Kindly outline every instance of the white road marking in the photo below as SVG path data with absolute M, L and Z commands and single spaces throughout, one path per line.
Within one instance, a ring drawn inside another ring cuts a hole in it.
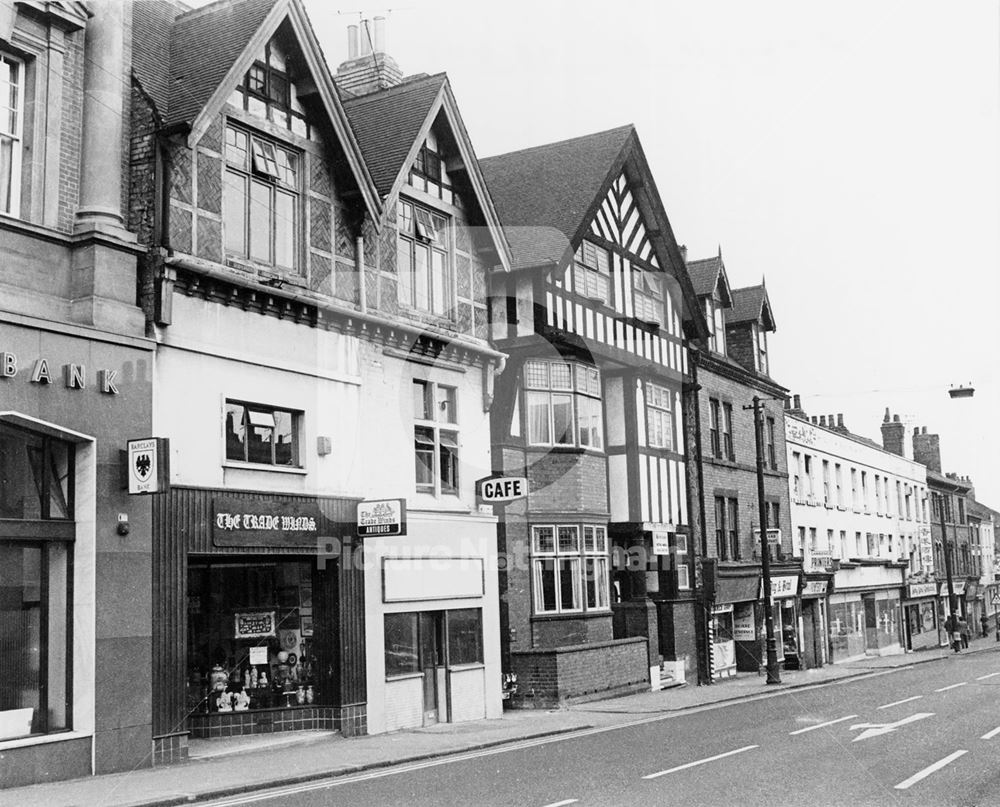
M 905 790 L 940 769 L 967 753 L 967 750 L 958 750 L 896 785 L 895 789 Z
M 576 803 L 580 800 L 574 799 L 569 799 L 561 801 L 552 803 L 545 805 L 543 807 L 567 807 L 565 806 Z
M 976 678 L 976 680 L 985 680 L 996 676 L 1000 676 L 1000 672 L 996 672 L 988 674 Z
M 924 719 L 933 716 L 934 713 L 916 713 L 892 723 L 881 724 L 871 723 L 866 723 L 856 724 L 850 727 L 850 730 L 864 729 L 852 742 L 856 742 L 861 740 L 894 732 L 898 727 Z
M 919 695 L 897 701 L 877 707 L 880 710 L 889 708 L 909 702 L 911 702 L 922 698 L 923 696 Z
M 758 745 L 751 745 L 686 764 L 652 774 L 641 777 L 647 780 L 656 778 L 674 772 L 690 768 L 731 756 L 750 750 L 758 748 Z
M 849 720 L 857 717 L 859 715 L 853 714 L 845 717 L 814 725 L 801 729 L 790 732 L 790 736 L 804 733 L 822 728 Z
M 1000 727 L 994 729 L 983 735 L 982 735 L 980 739 L 987 740 L 991 739 L 996 735 L 1000 734 Z
M 959 687 L 967 685 L 967 682 L 962 682 L 955 684 L 944 687 L 934 690 L 934 692 L 942 692 L 950 690 Z

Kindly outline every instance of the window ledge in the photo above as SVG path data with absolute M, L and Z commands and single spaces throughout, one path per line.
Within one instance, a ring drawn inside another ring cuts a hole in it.
M 448 666 L 447 669 L 450 672 L 464 672 L 485 669 L 485 663 L 481 662 L 474 662 L 472 663 L 456 664 Z
M 222 463 L 224 468 L 228 468 L 260 472 L 273 472 L 296 475 L 305 475 L 308 473 L 306 468 L 300 467 L 278 466 L 255 463 L 232 461 L 226 461 Z
M 584 619 L 610 616 L 612 614 L 610 606 L 607 608 L 597 608 L 585 611 L 566 611 L 558 613 L 533 613 L 531 617 L 532 621 L 556 621 L 574 619 Z
M 410 673 L 387 676 L 385 678 L 386 683 L 398 682 L 423 678 L 423 672 L 418 672 L 414 673 Z
M 0 742 L 0 752 L 10 749 L 40 745 L 66 741 L 91 738 L 93 734 L 86 732 L 70 731 L 42 735 L 25 737 L 17 739 L 7 740 Z

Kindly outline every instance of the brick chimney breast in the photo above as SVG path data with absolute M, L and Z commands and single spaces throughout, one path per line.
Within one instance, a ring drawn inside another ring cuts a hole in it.
M 941 473 L 940 440 L 940 436 L 936 434 L 927 434 L 925 426 L 919 433 L 915 433 L 913 437 L 913 457 L 915 461 L 938 473 Z

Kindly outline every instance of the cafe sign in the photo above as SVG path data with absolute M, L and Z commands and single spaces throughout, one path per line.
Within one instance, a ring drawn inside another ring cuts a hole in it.
M 212 537 L 214 546 L 251 547 L 286 547 L 317 548 L 325 521 L 314 501 L 284 501 L 272 499 L 244 499 L 232 497 L 215 497 L 213 501 Z

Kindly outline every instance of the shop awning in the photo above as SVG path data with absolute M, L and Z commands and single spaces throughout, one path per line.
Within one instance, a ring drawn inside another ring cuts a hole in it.
M 728 578 L 720 577 L 717 582 L 716 603 L 733 603 L 759 600 L 760 588 L 760 575 L 754 575 Z

